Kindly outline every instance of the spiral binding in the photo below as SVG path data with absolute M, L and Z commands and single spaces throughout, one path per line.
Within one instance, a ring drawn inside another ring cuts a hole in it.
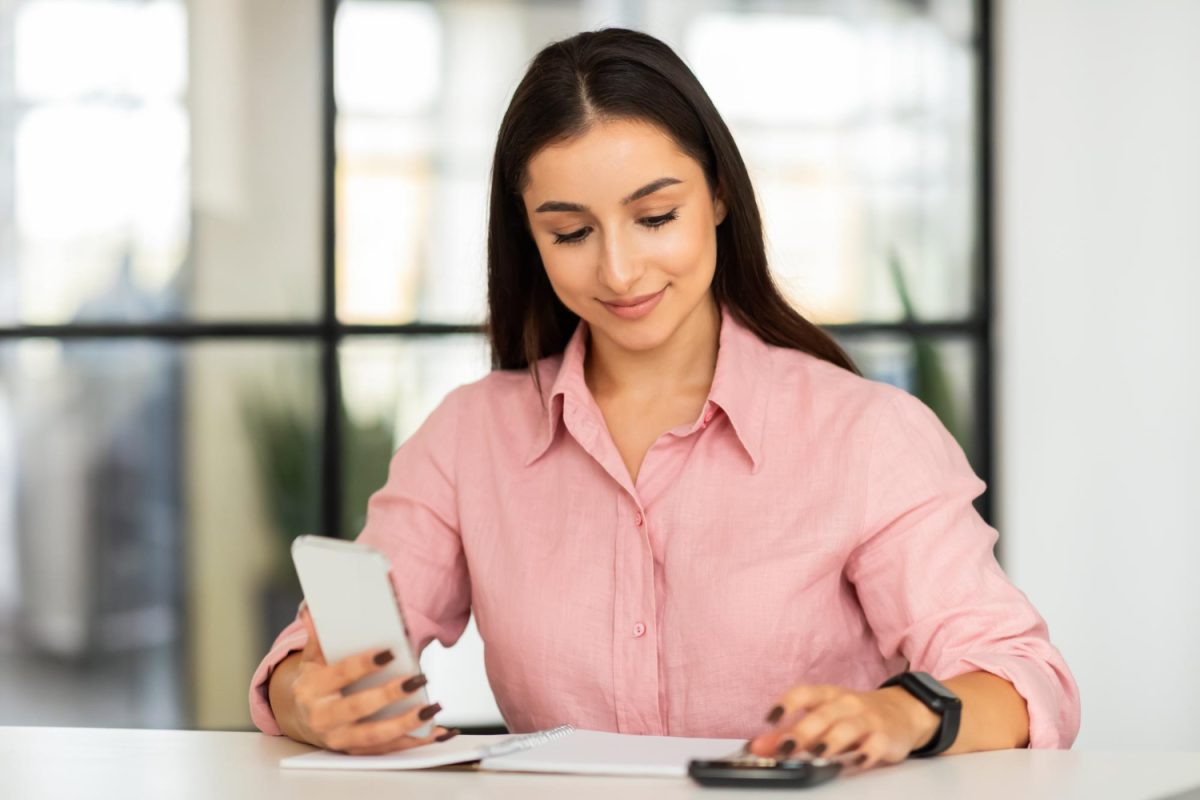
M 546 730 L 516 735 L 488 747 L 484 758 L 491 758 L 529 749 L 538 745 L 561 738 L 576 730 L 572 724 L 564 724 Z

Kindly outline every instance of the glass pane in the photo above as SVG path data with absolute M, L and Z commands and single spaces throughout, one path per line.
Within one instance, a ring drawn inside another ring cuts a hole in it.
M 249 726 L 245 697 L 248 677 L 276 631 L 270 611 L 290 535 L 316 517 L 316 479 L 294 469 L 296 463 L 316 464 L 317 350 L 312 344 L 234 342 L 181 345 L 138 341 L 29 341 L 0 344 L 0 648 L 0 724 L 237 728 Z
M 888 261 L 894 256 L 902 262 L 920 318 L 960 318 L 970 315 L 975 266 L 975 161 L 973 104 L 976 78 L 973 3 L 965 1 L 921 5 L 879 0 L 867 3 L 837 2 L 820 5 L 751 3 L 736 10 L 702 11 L 684 25 L 684 54 L 736 136 L 759 195 L 773 270 L 796 306 L 820 323 L 896 320 L 904 313 Z
M 319 19 L 319 3 L 308 0 L 310 30 L 303 25 L 280 26 L 264 4 L 245 4 L 232 11 L 219 4 L 186 4 L 181 0 L 28 0 L 0 5 L 0 40 L 12 43 L 0 52 L 0 243 L 0 325 L 151 321 L 178 318 L 300 318 L 316 316 L 319 306 L 320 201 L 320 92 L 317 48 L 309 46 Z
M 975 389 L 976 345 L 969 340 L 958 338 L 913 338 L 898 334 L 842 336 L 838 339 L 866 378 L 890 384 L 916 395 L 931 408 L 960 444 L 978 474 L 978 434 L 977 401 Z
M 341 346 L 340 359 L 345 415 L 343 424 L 344 468 L 343 496 L 346 514 L 342 532 L 347 537 L 356 536 L 364 524 L 367 498 L 386 481 L 388 463 L 395 448 L 415 431 L 439 402 L 455 387 L 485 376 L 490 369 L 490 356 L 486 340 L 476 334 L 402 337 L 351 337 Z
M 337 13 L 334 63 L 337 98 L 339 314 L 349 322 L 481 321 L 484 313 L 487 183 L 497 127 L 509 98 L 533 54 L 548 41 L 607 24 L 640 28 L 668 42 L 688 61 L 726 119 L 743 153 L 759 196 L 773 269 L 795 305 L 821 323 L 898 320 L 904 312 L 888 261 L 894 255 L 903 263 L 917 315 L 927 320 L 969 316 L 975 278 L 975 3 L 963 0 L 921 5 L 897 0 L 731 3 L 711 0 L 681 4 L 668 0 L 620 4 L 513 2 L 489 4 L 343 0 Z
M 340 353 L 344 396 L 347 411 L 344 492 L 347 520 L 345 529 L 350 537 L 358 534 L 364 522 L 367 498 L 386 481 L 388 462 L 397 445 L 413 433 L 438 403 L 455 387 L 487 375 L 489 368 L 489 353 L 484 339 L 478 335 L 397 338 L 357 337 L 346 341 Z M 483 644 L 472 620 L 461 639 L 450 650 L 433 641 L 422 656 L 423 670 L 429 675 L 431 696 L 436 696 L 445 710 L 439 718 L 444 725 L 503 725 L 483 669 Z

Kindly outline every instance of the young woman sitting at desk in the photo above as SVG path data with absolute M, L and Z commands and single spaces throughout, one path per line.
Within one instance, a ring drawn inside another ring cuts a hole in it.
M 393 456 L 386 484 L 372 496 L 361 540 L 386 554 L 415 646 L 455 643 L 473 612 L 483 639 L 488 680 L 510 731 L 530 731 L 560 724 L 637 734 L 748 738 L 752 753 L 838 753 L 864 767 L 924 755 L 1019 747 L 1069 748 L 1080 723 L 1078 689 L 1042 618 L 993 559 L 997 534 L 971 505 L 985 487 L 948 431 L 924 403 L 902 390 L 863 378 L 838 344 L 789 306 L 771 280 L 753 187 L 733 138 L 697 79 L 667 45 L 643 33 L 612 29 L 580 34 L 541 50 L 516 90 L 499 130 L 492 173 L 488 246 L 488 326 L 494 371 L 451 392 Z M 350 753 L 386 753 L 454 735 L 440 727 L 421 740 L 406 734 L 423 723 L 416 713 L 383 722 L 357 721 L 403 694 L 404 682 L 344 699 L 338 690 L 388 656 L 369 652 L 327 666 L 303 613 L 282 632 L 254 676 L 249 701 L 259 729 Z

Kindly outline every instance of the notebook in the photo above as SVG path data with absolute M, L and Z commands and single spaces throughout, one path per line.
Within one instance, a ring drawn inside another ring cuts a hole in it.
M 446 741 L 384 755 L 356 756 L 322 750 L 281 759 L 281 767 L 295 769 L 360 770 L 410 770 L 476 762 L 484 770 L 608 775 L 686 777 L 688 761 L 694 758 L 719 758 L 740 751 L 745 740 L 628 735 L 579 729 L 568 724 L 528 734 L 508 735 L 461 735 Z

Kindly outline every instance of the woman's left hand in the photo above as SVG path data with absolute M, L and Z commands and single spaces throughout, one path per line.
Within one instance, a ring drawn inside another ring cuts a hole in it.
M 767 716 L 767 723 L 775 727 L 750 740 L 748 748 L 751 753 L 765 757 L 782 757 L 794 751 L 798 753 L 806 750 L 814 756 L 843 760 L 854 766 L 867 769 L 880 763 L 902 762 L 912 750 L 924 745 L 935 733 L 940 723 L 940 718 L 899 686 L 869 691 L 856 691 L 833 685 L 798 685 L 789 690 Z

